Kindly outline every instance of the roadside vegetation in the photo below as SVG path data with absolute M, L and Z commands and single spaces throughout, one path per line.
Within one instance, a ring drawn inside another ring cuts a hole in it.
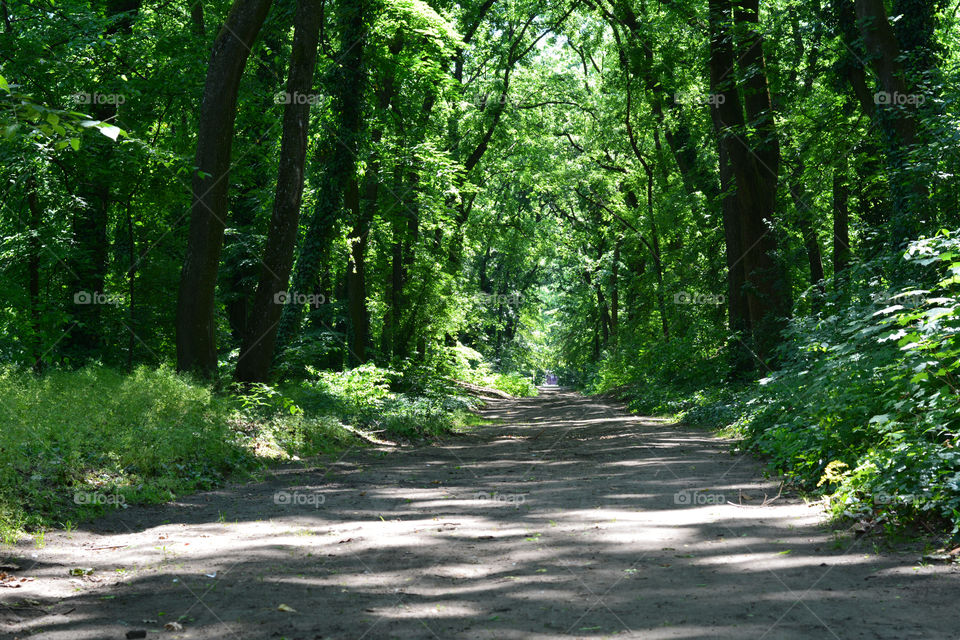
M 472 412 L 479 403 L 437 370 L 410 371 L 408 375 L 367 364 L 345 372 L 313 371 L 303 379 L 275 384 L 232 385 L 222 390 L 166 367 L 141 366 L 131 373 L 93 364 L 76 371 L 52 371 L 39 378 L 30 370 L 8 368 L 0 372 L 0 522 L 0 538 L 9 543 L 26 533 L 38 533 L 49 527 L 68 528 L 99 513 L 136 504 L 164 502 L 186 493 L 213 488 L 229 479 L 246 479 L 278 462 L 292 461 L 378 441 L 401 443 L 463 430 L 477 420 Z M 442 373 L 519 393 L 529 393 L 533 385 L 518 376 L 498 376 L 485 366 L 478 370 L 456 367 L 452 357 Z

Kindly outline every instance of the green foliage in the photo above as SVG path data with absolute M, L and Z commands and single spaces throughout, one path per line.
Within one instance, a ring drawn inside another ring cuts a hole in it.
M 10 427 L 0 436 L 5 527 L 34 526 L 72 509 L 61 487 L 114 487 L 133 502 L 210 485 L 270 458 L 312 455 L 354 440 L 344 425 L 400 438 L 436 435 L 459 427 L 469 404 L 451 382 L 458 379 L 526 397 L 549 369 L 565 384 L 626 397 L 636 411 L 671 414 L 737 432 L 796 482 L 834 495 L 837 512 L 946 517 L 955 521 L 958 268 L 955 234 L 913 242 L 905 262 L 898 254 L 907 238 L 960 224 L 960 105 L 951 92 L 960 77 L 960 17 L 921 2 L 894 23 L 914 110 L 916 144 L 896 150 L 895 110 L 868 101 L 881 86 L 858 37 L 851 3 L 765 3 L 760 25 L 777 129 L 776 255 L 797 300 L 778 362 L 748 364 L 750 339 L 729 333 L 727 295 L 743 303 L 744 292 L 727 289 L 729 222 L 742 213 L 725 209 L 709 85 L 707 4 L 534 2 L 437 4 L 416 0 L 332 4 L 325 13 L 311 104 L 296 267 L 282 321 L 272 381 L 219 395 L 164 368 L 176 357 L 174 319 L 190 209 L 200 103 L 210 46 L 232 3 L 138 3 L 128 12 L 111 2 L 8 2 L 0 35 L 0 170 L 5 188 L 0 214 L 0 365 Z M 295 2 L 274 3 L 240 80 L 223 251 L 189 259 L 220 259 L 213 322 L 222 379 L 231 377 L 251 316 L 277 187 L 284 78 L 290 55 Z M 833 251 L 844 243 L 855 265 L 845 271 Z M 833 239 L 833 222 L 849 223 L 849 238 Z M 753 139 L 754 122 L 735 134 Z
M 538 392 L 533 380 L 518 373 L 502 373 L 494 371 L 490 363 L 486 362 L 478 351 L 466 346 L 459 344 L 449 349 L 444 373 L 449 377 L 478 385 L 497 389 L 518 397 L 536 396 Z
M 278 387 L 258 384 L 222 395 L 168 369 L 140 367 L 131 374 L 93 365 L 76 371 L 52 371 L 42 377 L 12 368 L 0 371 L 0 418 L 5 426 L 0 433 L 0 535 L 10 539 L 22 530 L 35 530 L 64 521 L 82 519 L 110 509 L 138 503 L 167 501 L 182 493 L 212 488 L 231 476 L 243 475 L 273 460 L 314 455 L 351 445 L 364 445 L 343 425 L 392 437 L 413 438 L 438 435 L 464 426 L 472 401 L 439 390 L 428 393 L 394 393 L 388 384 L 399 379 L 398 373 L 368 365 L 343 373 L 317 372 L 314 378 Z
M 17 85 L 10 85 L 4 77 L 0 75 L 0 125 L 3 129 L 3 136 L 9 140 L 21 136 L 40 145 L 50 144 L 56 152 L 70 147 L 74 151 L 80 151 L 82 133 L 85 128 L 99 132 L 113 141 L 126 134 L 118 126 L 92 119 L 82 112 L 51 108 L 37 102 L 30 96 L 19 93 Z
M 468 399 L 453 395 L 438 385 L 420 382 L 420 388 L 401 392 L 391 390 L 391 386 L 400 387 L 407 383 L 401 373 L 367 364 L 343 372 L 313 371 L 311 377 L 303 381 L 284 385 L 282 390 L 310 415 L 323 414 L 334 416 L 359 428 L 376 433 L 385 433 L 395 437 L 412 438 L 437 435 L 454 430 L 463 424 L 465 413 L 473 405 Z
M 736 414 L 736 430 L 746 438 L 746 446 L 768 458 L 772 467 L 800 486 L 827 492 L 835 515 L 876 518 L 896 522 L 943 519 L 953 523 L 955 534 L 960 526 L 960 400 L 956 377 L 960 345 L 958 233 L 945 233 L 912 243 L 896 271 L 916 274 L 917 280 L 892 291 L 873 273 L 882 265 L 878 262 L 861 266 L 851 277 L 864 277 L 854 297 L 839 296 L 830 301 L 823 316 L 794 318 L 787 332 L 782 366 L 748 392 L 726 398 L 726 402 L 706 402 L 687 416 L 702 423 L 720 419 L 729 425 Z
M 166 369 L 153 370 L 143 367 L 128 375 L 102 367 L 89 367 L 77 372 L 54 371 L 41 378 L 10 368 L 0 373 L 0 415 L 5 427 L 0 434 L 0 529 L 35 528 L 77 512 L 82 516 L 96 510 L 96 506 L 78 505 L 75 498 L 78 492 L 122 495 L 125 502 L 168 500 L 178 493 L 212 487 L 233 471 L 252 468 L 255 459 L 239 445 L 228 424 L 232 413 L 230 403 Z
M 612 393 L 628 399 L 631 410 L 647 414 L 677 414 L 697 403 L 692 395 L 710 388 L 730 374 L 721 353 L 722 343 L 705 344 L 695 337 L 683 337 L 655 345 L 639 343 L 628 343 L 603 360 L 587 388 L 594 393 Z

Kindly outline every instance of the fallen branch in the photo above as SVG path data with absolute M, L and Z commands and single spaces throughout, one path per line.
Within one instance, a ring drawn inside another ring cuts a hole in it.
M 390 446 L 394 447 L 398 445 L 392 441 L 382 440 L 373 436 L 368 433 L 346 424 L 340 424 L 344 429 L 361 439 L 372 444 Z
M 492 396 L 497 398 L 506 399 L 514 399 L 515 397 L 501 390 L 477 385 L 463 381 L 450 378 L 445 378 L 445 380 L 470 392 L 476 395 Z

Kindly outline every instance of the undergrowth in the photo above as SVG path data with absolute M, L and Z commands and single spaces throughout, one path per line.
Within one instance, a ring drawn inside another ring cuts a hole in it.
M 306 379 L 275 385 L 230 386 L 223 394 L 169 369 L 141 367 L 130 374 L 95 365 L 76 371 L 51 371 L 42 376 L 12 368 L 0 370 L 0 532 L 0 540 L 10 543 L 25 533 L 56 526 L 69 526 L 110 509 L 121 509 L 132 504 L 163 502 L 185 493 L 212 488 L 230 477 L 243 477 L 275 461 L 309 456 L 366 443 L 355 435 L 357 430 L 394 441 L 434 436 L 463 428 L 476 401 L 459 395 L 434 371 L 399 372 L 366 365 L 344 372 L 310 371 Z
M 957 233 L 941 232 L 937 237 L 912 242 L 904 256 L 863 264 L 842 275 L 843 282 L 825 281 L 827 293 L 819 313 L 796 315 L 785 331 L 777 368 L 756 381 L 732 383 L 718 356 L 711 372 L 710 357 L 681 340 L 629 365 L 605 366 L 592 390 L 616 393 L 630 400 L 632 409 L 649 413 L 669 413 L 689 424 L 706 426 L 740 439 L 740 445 L 768 460 L 772 471 L 783 475 L 788 483 L 823 497 L 835 518 L 867 521 L 893 531 L 918 525 L 934 532 L 960 537 L 960 398 L 957 371 L 960 364 L 960 245 Z M 689 360 L 685 372 L 676 366 L 678 353 Z

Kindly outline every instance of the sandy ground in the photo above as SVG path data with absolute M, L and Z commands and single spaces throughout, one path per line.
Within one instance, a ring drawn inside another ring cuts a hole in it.
M 492 424 L 430 444 L 396 450 L 359 449 L 277 470 L 263 483 L 231 486 L 162 506 L 128 508 L 71 532 L 50 532 L 42 549 L 26 544 L 0 554 L 21 567 L 15 575 L 35 578 L 16 589 L 0 588 L 0 639 L 41 638 L 46 640 L 121 639 L 128 637 L 209 639 L 570 638 L 960 638 L 960 569 L 951 565 L 922 566 L 917 545 L 878 552 L 876 539 L 837 534 L 824 524 L 821 511 L 796 498 L 779 496 L 777 482 L 763 478 L 759 462 L 729 453 L 729 444 L 698 430 L 629 415 L 608 402 L 550 389 L 534 399 L 492 401 L 484 412 Z M 70 575 L 72 568 L 93 568 L 91 575 Z

